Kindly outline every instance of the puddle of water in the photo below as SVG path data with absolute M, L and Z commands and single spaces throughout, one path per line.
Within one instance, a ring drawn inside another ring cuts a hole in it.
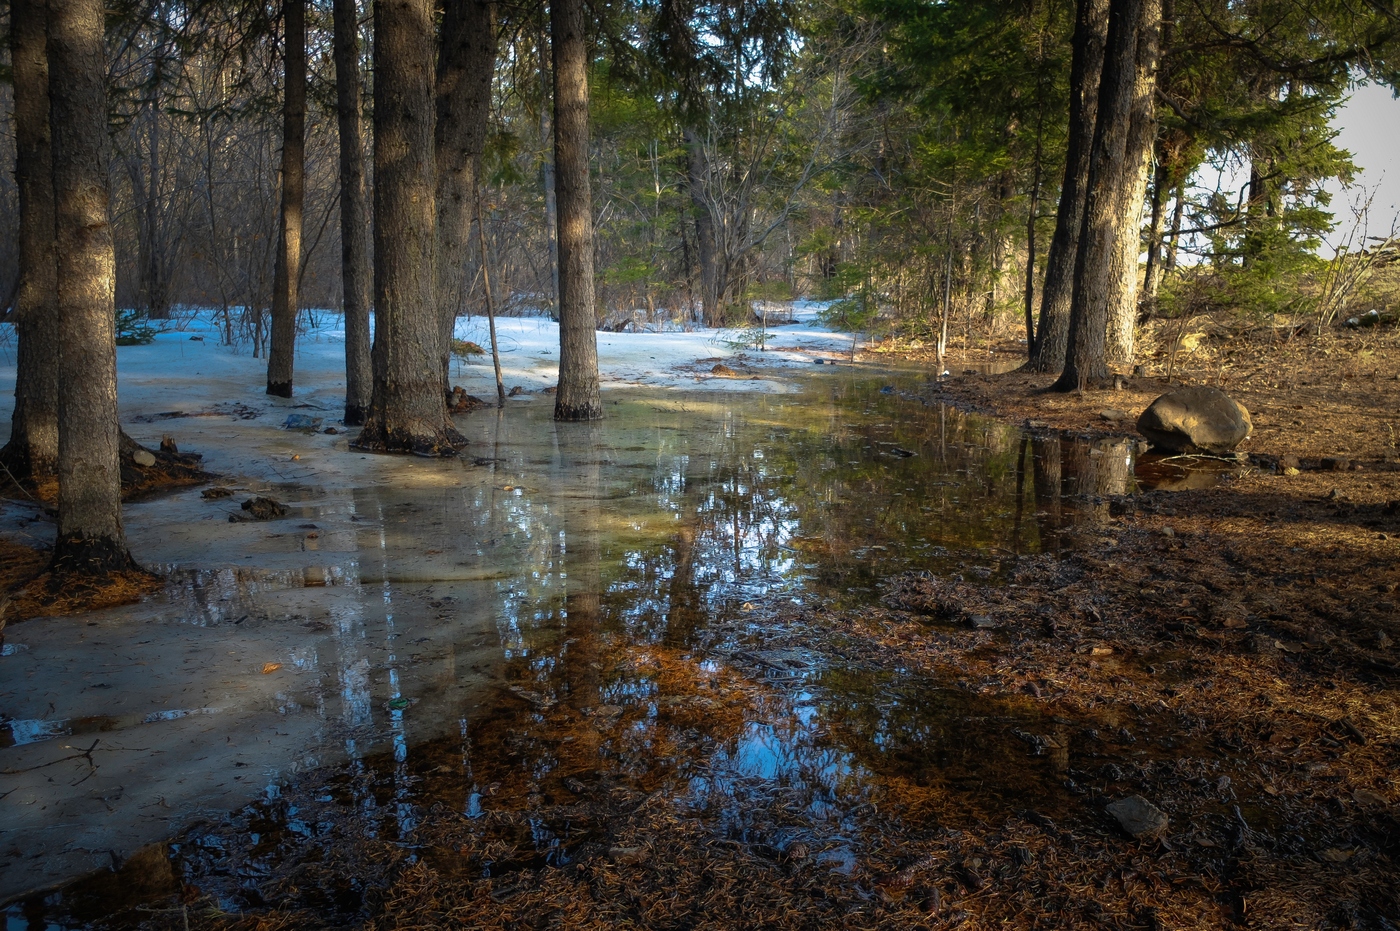
M 6 821 L 0 831 L 0 898 L 111 863 L 107 850 L 135 850 L 184 826 L 195 809 L 229 811 L 262 796 L 239 820 L 249 876 L 295 854 L 316 832 L 278 794 L 285 780 L 311 785 L 339 819 L 362 819 L 360 830 L 409 838 L 436 804 L 471 816 L 509 808 L 544 811 L 600 782 L 669 794 L 734 840 L 773 848 L 823 838 L 823 856 L 838 868 L 850 861 L 861 815 L 876 798 L 896 798 L 910 816 L 948 820 L 1025 805 L 1063 806 L 1077 739 L 1032 711 L 996 705 L 895 673 L 873 676 L 822 661 L 820 651 L 747 647 L 772 624 L 773 610 L 872 600 L 883 578 L 911 569 L 991 579 L 1020 554 L 1067 549 L 1108 520 L 1106 498 L 1135 490 L 1135 443 L 1029 436 L 1016 427 L 918 401 L 920 385 L 846 373 L 809 379 L 803 393 L 741 396 L 613 395 L 603 424 L 554 425 L 543 402 L 464 418 L 472 455 L 448 464 L 378 460 L 362 481 L 266 487 L 292 509 L 287 520 L 228 524 L 229 501 L 204 502 L 196 492 L 132 507 L 133 549 L 167 568 L 171 582 L 162 600 L 93 617 L 88 623 L 26 621 L 27 652 L 6 657 L 0 687 Z M 519 844 L 527 860 L 484 864 L 491 871 L 565 859 L 599 827 L 542 814 Z M 194 885 L 223 890 L 229 875 L 218 852 L 233 842 L 213 831 L 157 858 Z M 768 814 L 780 795 L 806 826 L 776 828 Z M 75 891 L 40 913 L 74 912 Z M 356 895 L 322 907 L 354 913 Z M 234 908 L 257 905 L 226 891 Z M 33 900 L 7 915 L 34 914 Z

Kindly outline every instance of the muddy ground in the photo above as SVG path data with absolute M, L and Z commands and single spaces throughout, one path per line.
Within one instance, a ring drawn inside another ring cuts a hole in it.
M 1148 352 L 1146 373 L 1121 389 L 1052 396 L 1044 376 L 961 374 L 928 389 L 930 403 L 948 401 L 1032 424 L 1036 436 L 1123 434 L 1125 426 L 1099 416 L 1105 408 L 1137 413 L 1172 383 L 1219 383 L 1255 415 L 1248 462 L 1222 484 L 1193 490 L 1139 492 L 1091 502 L 1100 519 L 1065 526 L 1063 548 L 940 577 L 915 572 L 883 580 L 879 602 L 854 607 L 754 603 L 751 617 L 711 626 L 705 649 L 599 639 L 577 660 L 587 679 L 624 682 L 644 671 L 655 692 L 649 716 L 630 703 L 600 704 L 596 688 L 544 699 L 521 684 L 491 717 L 472 726 L 470 761 L 457 741 L 291 783 L 280 796 L 132 858 L 123 869 L 70 889 L 61 907 L 77 921 L 155 928 L 462 927 L 479 928 L 1392 928 L 1400 924 L 1400 533 L 1400 334 L 1393 330 L 1282 338 L 1277 332 L 1218 335 L 1174 359 Z M 788 719 L 804 700 L 802 670 L 825 663 L 867 680 L 879 700 L 826 710 L 837 734 L 812 736 L 811 779 L 746 783 L 715 764 L 715 750 L 756 721 Z M 879 686 L 895 671 L 937 682 L 947 714 L 932 715 Z M 1133 838 L 1108 806 L 1137 795 L 1167 816 L 1165 825 Z M 858 779 L 820 754 L 828 737 L 839 737 L 866 775 Z M 40 922 L 52 906 L 35 900 L 19 911 Z M 697 782 L 714 787 L 714 806 L 695 804 Z M 1056 503 L 1028 502 L 1052 526 Z M 860 719 L 873 713 L 889 718 L 873 731 Z

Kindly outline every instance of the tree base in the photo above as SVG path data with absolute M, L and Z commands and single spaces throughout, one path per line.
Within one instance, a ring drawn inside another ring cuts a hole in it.
M 405 453 L 427 458 L 449 458 L 458 455 L 459 450 L 467 445 L 467 439 L 452 427 L 444 427 L 432 432 L 416 432 L 405 429 L 388 429 L 379 424 L 370 423 L 364 426 L 359 435 L 349 444 L 350 448 L 365 451 L 400 454 Z
M 343 421 L 344 425 L 349 426 L 362 426 L 366 423 L 367 417 L 367 408 L 362 405 L 357 405 L 347 404 L 345 410 Z
M 49 570 L 54 575 L 97 577 L 129 571 L 143 571 L 131 557 L 124 542 L 107 537 L 87 537 L 75 534 L 71 534 L 56 541 Z
M 565 422 L 577 422 L 590 421 L 602 419 L 603 413 L 601 402 L 586 403 L 579 405 L 567 405 L 556 399 L 554 420 Z
M 24 444 L 13 441 L 0 448 L 0 493 L 18 492 L 28 495 L 34 492 L 39 486 L 56 479 L 56 462 L 38 462 L 31 449 Z
M 268 380 L 266 391 L 267 395 L 290 399 L 293 395 L 293 384 L 289 381 L 284 383 L 280 382 L 276 383 Z

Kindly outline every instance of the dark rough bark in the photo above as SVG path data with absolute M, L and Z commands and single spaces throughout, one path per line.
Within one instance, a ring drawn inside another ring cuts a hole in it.
M 1122 185 L 1131 184 L 1127 148 L 1136 80 L 1139 20 L 1148 0 L 1111 0 L 1109 29 L 1099 93 L 1081 233 L 1075 267 L 1066 367 L 1054 386 L 1059 390 L 1080 390 L 1109 375 L 1105 353 L 1108 320 L 1113 292 L 1113 262 L 1123 228 Z
M 599 419 L 602 415 L 597 359 L 593 251 L 593 232 L 589 166 L 588 92 L 583 0 L 553 0 L 551 11 L 555 96 L 555 155 L 558 210 L 560 337 L 559 383 L 556 396 L 555 419 L 568 421 Z
M 292 397 L 296 326 L 305 188 L 306 39 L 305 20 L 305 0 L 284 0 L 283 7 L 285 25 L 283 135 L 281 174 L 282 183 L 279 240 L 274 270 L 271 340 L 268 356 L 267 394 L 283 397 Z
M 1065 170 L 1055 227 L 1047 257 L 1035 349 L 1029 364 L 1030 369 L 1045 372 L 1059 372 L 1065 364 L 1075 263 L 1083 220 L 1084 199 L 1098 103 L 1098 89 L 1102 68 L 1108 18 L 1109 0 L 1078 0 L 1071 68 L 1071 104 Z
M 1137 37 L 1136 73 L 1125 159 L 1126 173 L 1121 187 L 1120 228 L 1112 272 L 1109 319 L 1106 352 L 1108 362 L 1123 369 L 1130 369 L 1134 358 L 1139 292 L 1139 259 L 1142 249 L 1141 225 L 1157 132 L 1156 93 L 1162 22 L 1162 0 L 1143 0 Z
M 380 0 L 375 4 L 374 85 L 374 277 L 376 328 L 372 355 L 373 389 L 369 415 L 354 444 L 356 448 L 431 456 L 452 455 L 466 442 L 450 423 L 441 381 L 438 316 L 433 298 L 434 211 L 433 130 L 434 119 L 433 8 L 432 0 Z
M 480 0 L 448 0 L 443 14 L 437 74 L 435 152 L 437 178 L 435 288 L 440 327 L 442 382 L 445 397 L 450 388 L 449 371 L 451 341 L 457 316 L 463 311 L 474 199 L 480 161 L 485 144 L 493 73 L 497 47 L 493 3 Z
M 372 383 L 369 317 L 371 274 L 361 107 L 357 3 L 353 0 L 334 0 L 334 42 L 339 140 L 341 255 L 343 306 L 346 336 L 346 372 L 347 378 L 344 423 L 350 426 L 363 426 L 371 399 Z
M 58 456 L 58 340 L 55 295 L 57 286 L 54 247 L 54 211 L 45 26 L 47 17 L 46 0 L 13 0 L 11 7 L 11 48 L 17 152 L 15 174 L 19 197 L 20 224 L 19 239 L 20 274 L 13 318 L 19 336 L 14 408 L 9 442 L 0 452 L 0 462 L 17 481 L 38 483 L 55 475 Z
M 723 326 L 719 279 L 719 258 L 714 222 L 705 193 L 706 179 L 708 175 L 703 141 L 694 129 L 687 129 L 683 132 L 687 158 L 687 183 L 694 215 L 698 262 L 700 269 L 700 286 L 703 324 L 709 328 Z
M 104 10 L 102 0 L 50 0 L 47 44 L 50 81 L 50 114 L 58 285 L 57 297 L 61 379 L 58 394 L 58 524 L 53 563 L 55 574 L 97 575 L 134 568 L 127 550 L 121 514 L 114 305 L 115 255 L 109 217 L 108 128 L 105 86 Z

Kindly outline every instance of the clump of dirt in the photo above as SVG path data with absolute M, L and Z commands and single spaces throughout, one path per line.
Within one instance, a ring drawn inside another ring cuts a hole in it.
M 274 499 L 264 496 L 256 496 L 241 503 L 242 514 L 230 513 L 228 517 L 229 522 L 265 521 L 285 517 L 289 511 L 286 505 Z

